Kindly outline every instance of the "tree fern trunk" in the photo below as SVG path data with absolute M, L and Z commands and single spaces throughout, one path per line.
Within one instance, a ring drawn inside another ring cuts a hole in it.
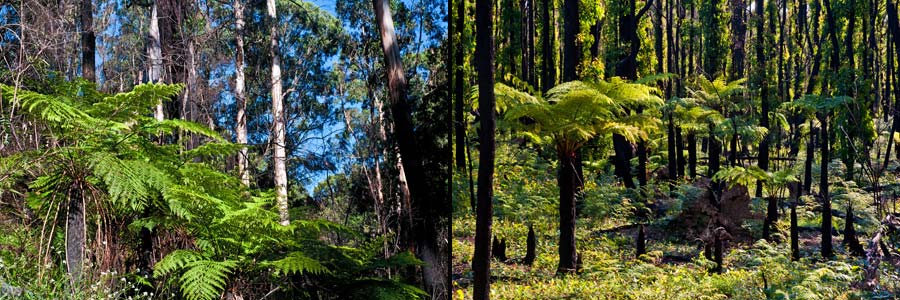
M 95 35 L 93 28 L 93 9 L 92 0 L 82 0 L 80 14 L 82 58 L 82 77 L 87 80 L 95 83 L 96 79 L 95 70 L 95 58 L 94 60 L 96 46 Z
M 83 263 L 85 243 L 85 219 L 83 192 L 80 183 L 76 180 L 70 187 L 68 193 L 68 199 L 66 225 L 66 251 L 65 255 L 67 267 L 67 271 L 73 284 L 79 281 L 83 272 Z

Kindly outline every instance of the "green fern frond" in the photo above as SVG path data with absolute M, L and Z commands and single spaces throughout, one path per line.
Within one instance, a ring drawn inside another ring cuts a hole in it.
M 179 249 L 171 252 L 154 265 L 154 277 L 162 277 L 177 271 L 183 268 L 189 264 L 203 259 L 202 255 L 196 251 Z
M 79 108 L 68 97 L 46 95 L 22 89 L 14 90 L 16 88 L 0 84 L 0 92 L 2 92 L 2 98 L 10 104 L 17 103 L 34 118 L 58 125 L 77 124 L 87 127 L 87 125 L 98 121 Z
M 331 272 L 317 260 L 309 257 L 300 252 L 290 252 L 286 257 L 278 260 L 265 262 L 261 263 L 261 265 L 271 267 L 276 269 L 276 274 L 283 273 L 288 275 L 293 274 L 300 274 L 304 273 L 313 274 L 321 274 Z
M 356 281 L 348 287 L 349 295 L 347 296 L 351 299 L 395 299 L 421 299 L 428 296 L 426 292 L 414 286 L 392 280 L 376 278 L 364 278 Z
M 198 123 L 179 119 L 167 119 L 157 122 L 150 127 L 156 127 L 157 133 L 173 134 L 177 129 L 185 132 L 196 134 L 214 139 L 216 142 L 224 144 L 229 142 L 223 138 L 223 137 L 213 130 L 205 126 Z
M 89 156 L 89 163 L 94 175 L 101 179 L 105 184 L 112 201 L 131 208 L 136 211 L 143 209 L 151 198 L 155 197 L 157 193 L 165 190 L 171 183 L 171 179 L 168 174 L 160 170 L 146 160 L 122 160 L 109 153 L 99 152 Z
M 218 299 L 224 290 L 228 276 L 238 264 L 234 261 L 223 261 L 199 260 L 188 263 L 185 267 L 186 271 L 182 275 L 180 279 L 182 292 L 185 297 L 190 300 L 209 300 Z
M 167 84 L 147 83 L 135 86 L 131 91 L 117 94 L 103 98 L 101 101 L 93 104 L 93 109 L 98 116 L 103 116 L 107 119 L 121 121 L 130 120 L 138 116 L 142 116 L 151 114 L 154 107 L 159 103 L 169 101 L 183 89 L 184 84 Z

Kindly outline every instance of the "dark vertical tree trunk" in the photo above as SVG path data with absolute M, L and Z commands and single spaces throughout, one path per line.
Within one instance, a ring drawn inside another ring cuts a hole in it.
M 723 264 L 723 257 L 724 247 L 722 238 L 720 235 L 720 230 L 717 229 L 714 234 L 714 261 L 716 264 L 714 271 L 716 273 L 722 273 L 724 267 Z
M 541 91 L 546 92 L 551 88 L 556 85 L 556 64 L 554 61 L 554 53 L 552 43 L 556 38 L 551 29 L 551 22 L 553 14 L 551 13 L 552 3 L 553 0 L 542 0 L 543 4 L 542 11 L 543 18 L 542 35 L 542 70 Z
M 682 150 L 685 148 L 684 137 L 681 126 L 676 126 L 675 131 L 676 154 L 677 168 L 676 173 L 678 177 L 685 177 L 685 168 L 687 163 L 685 159 L 684 154 Z
M 530 72 L 532 70 L 529 58 L 530 53 L 529 36 L 531 35 L 530 30 L 530 26 L 528 20 L 531 14 L 530 12 L 531 8 L 531 0 L 520 0 L 521 17 L 522 16 L 520 25 L 521 29 L 521 44 L 522 48 L 521 55 L 522 75 L 521 79 L 526 82 L 530 82 L 531 75 Z
M 560 222 L 559 259 L 559 263 L 557 273 L 571 273 L 576 271 L 576 255 L 575 226 L 575 192 L 571 183 L 575 174 L 574 163 L 574 153 L 559 149 L 558 154 L 560 168 L 558 178 L 560 203 L 559 208 Z
M 591 34 L 594 39 L 594 41 L 590 48 L 591 58 L 596 60 L 599 56 L 601 41 L 601 22 L 599 19 L 591 28 Z
M 637 32 L 638 22 L 648 10 L 653 3 L 652 0 L 646 2 L 644 7 L 640 11 L 635 14 L 635 0 L 628 0 L 629 6 L 627 15 L 619 17 L 619 31 L 623 43 L 629 45 L 625 57 L 616 63 L 615 70 L 616 75 L 624 78 L 628 80 L 637 80 L 637 57 L 640 47 L 640 41 Z M 615 172 L 618 177 L 623 180 L 625 186 L 629 188 L 634 188 L 631 171 L 630 160 L 632 157 L 632 147 L 623 136 L 614 133 L 613 138 L 613 143 L 616 155 L 615 160 Z M 643 165 L 646 165 L 646 150 L 642 140 L 638 146 L 642 148 L 639 154 L 639 160 L 644 161 Z M 639 170 L 639 173 L 645 174 L 646 170 Z
M 776 222 L 778 218 L 778 211 L 777 198 L 773 195 L 769 195 L 767 202 L 767 213 L 763 229 L 763 238 L 771 242 L 770 235 Z
M 456 98 L 455 107 L 455 112 L 456 152 L 456 166 L 457 170 L 465 170 L 466 166 L 466 157 L 464 156 L 466 144 L 466 125 L 464 113 L 464 95 L 465 85 L 463 68 L 464 58 L 464 21 L 466 16 L 465 11 L 465 6 L 466 0 L 457 0 L 457 17 L 455 20 L 455 29 L 458 34 L 458 42 L 455 49 L 455 62 L 454 67 L 455 75 L 455 94 Z
M 812 180 L 812 167 L 814 159 L 815 139 L 816 133 L 813 127 L 812 118 L 810 118 L 809 122 L 809 133 L 808 142 L 806 148 L 806 159 L 804 163 L 804 175 L 803 190 L 804 194 L 810 195 L 813 178 Z
M 767 59 L 765 51 L 766 44 L 764 27 L 765 21 L 765 5 L 764 1 L 757 1 L 757 33 L 756 53 L 759 64 L 758 68 L 760 72 L 760 99 L 761 103 L 760 122 L 760 126 L 770 129 L 768 116 L 769 112 L 769 102 L 767 72 Z M 766 134 L 760 143 L 759 148 L 759 167 L 763 170 L 768 170 L 769 166 L 769 141 L 770 135 Z M 760 180 L 756 186 L 756 197 L 762 197 L 763 184 Z M 770 28 L 774 28 L 774 24 L 770 24 Z
M 821 226 L 821 247 L 822 255 L 825 259 L 829 259 L 833 256 L 832 243 L 832 221 L 831 204 L 828 189 L 828 162 L 830 161 L 828 123 L 828 112 L 820 114 L 822 146 L 820 180 L 820 194 L 823 200 L 822 205 L 823 214 Z
M 830 160 L 830 133 L 828 130 L 828 122 L 830 111 L 820 112 L 822 150 L 821 159 L 820 184 L 820 193 L 823 200 L 823 215 L 821 227 L 822 243 L 821 241 L 822 255 L 825 259 L 833 258 L 832 239 L 832 217 L 830 196 L 828 190 L 828 164 Z M 839 45 L 837 35 L 837 29 L 834 10 L 829 0 L 824 0 L 824 4 L 827 11 L 826 20 L 832 45 L 831 59 L 830 63 L 831 71 L 836 74 L 838 72 L 840 61 Z
M 82 63 L 82 77 L 86 80 L 96 83 L 95 66 L 95 47 L 96 49 L 95 34 L 93 28 L 93 9 L 92 0 L 82 0 L 81 3 L 80 19 L 81 31 Z
M 667 118 L 667 137 L 668 165 L 667 163 L 668 171 L 668 176 L 670 180 L 674 182 L 677 176 L 677 164 L 675 130 L 675 125 L 673 116 L 674 112 L 670 112 L 670 114 Z
M 744 73 L 745 41 L 746 26 L 745 17 L 746 5 L 744 0 L 731 0 L 731 33 L 732 31 L 731 39 L 732 61 L 729 78 L 732 81 L 742 78 Z
M 888 22 L 890 41 L 889 50 L 893 48 L 893 53 L 889 53 L 887 72 L 893 74 L 894 85 L 893 87 L 894 91 L 895 103 L 893 107 L 893 113 L 894 117 L 892 127 L 892 132 L 900 131 L 900 88 L 898 88 L 900 81 L 896 76 L 896 69 L 894 66 L 894 61 L 900 61 L 900 24 L 897 15 L 897 9 L 892 0 L 887 2 L 887 8 Z M 884 166 L 886 167 L 890 158 L 890 148 L 888 148 L 885 159 Z M 890 141 L 888 147 L 893 143 L 893 135 L 887 139 Z M 900 157 L 900 148 L 896 152 L 899 159 Z M 895 57 L 891 55 L 897 55 Z
M 688 134 L 687 140 L 687 144 L 689 168 L 689 173 L 691 178 L 695 178 L 697 175 L 697 145 L 696 136 L 693 132 Z
M 526 243 L 526 255 L 524 259 L 525 265 L 532 265 L 534 260 L 536 257 L 536 238 L 535 233 L 533 229 L 533 225 L 529 223 L 529 230 Z
M 441 254 L 441 241 L 446 239 L 439 234 L 438 222 L 446 212 L 444 202 L 440 196 L 432 197 L 426 184 L 426 176 L 418 148 L 411 118 L 411 110 L 408 102 L 407 83 L 391 15 L 388 0 L 373 0 L 376 19 L 381 36 L 382 48 L 385 58 L 385 67 L 387 75 L 392 117 L 395 137 L 398 142 L 402 162 L 410 192 L 413 224 L 412 229 L 416 253 L 425 263 L 423 270 L 423 281 L 427 292 L 434 297 L 449 297 L 449 279 L 446 275 L 445 255 Z M 493 146 L 493 104 L 481 105 L 489 109 L 491 113 L 482 113 L 482 128 L 486 135 L 490 132 L 490 137 L 485 136 L 481 139 L 482 145 Z M 481 92 L 493 91 L 492 86 L 480 90 Z M 493 158 L 493 153 L 489 150 L 481 153 L 490 152 L 488 158 Z M 490 180 L 491 176 L 486 174 L 486 178 Z M 485 178 L 479 175 L 479 181 Z
M 479 111 L 481 118 L 481 122 L 478 181 L 475 248 L 473 256 L 474 287 L 473 300 L 486 300 L 490 298 L 490 250 L 492 218 L 493 179 L 495 146 L 495 105 L 494 82 L 494 41 L 492 33 L 493 22 L 492 15 L 493 8 L 491 0 L 476 0 L 475 12 L 476 16 L 476 70 L 478 75 L 479 95 Z
M 791 255 L 792 261 L 797 261 L 800 259 L 799 246 L 799 242 L 798 238 L 799 234 L 798 228 L 796 208 L 797 204 L 797 199 L 793 199 L 793 202 L 791 206 L 790 217 L 791 227 L 790 228 L 791 239 L 790 243 L 791 247 Z
M 577 44 L 577 36 L 580 31 L 580 27 L 579 0 L 564 0 L 563 9 L 564 7 L 564 17 L 563 62 L 563 82 L 573 81 L 578 79 L 577 74 L 577 67 L 580 61 L 580 48 Z
M 854 223 L 855 222 L 854 217 L 853 211 L 852 204 L 849 204 L 847 209 L 844 232 L 844 237 L 843 244 L 849 249 L 851 254 L 857 257 L 861 257 L 865 255 L 863 248 L 859 241 L 855 230 Z

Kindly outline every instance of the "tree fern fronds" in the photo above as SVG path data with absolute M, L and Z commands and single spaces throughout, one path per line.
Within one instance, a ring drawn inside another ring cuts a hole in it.
M 148 115 L 152 113 L 152 108 L 159 103 L 169 101 L 182 90 L 184 84 L 170 84 L 147 83 L 135 86 L 131 91 L 110 96 L 104 97 L 101 101 L 94 103 L 92 108 L 98 115 L 102 115 L 107 119 L 121 121 L 130 120 L 140 116 Z
M 179 249 L 171 252 L 154 265 L 154 277 L 162 277 L 182 269 L 190 263 L 204 259 L 202 255 L 196 251 Z
M 376 278 L 363 278 L 352 283 L 347 289 L 348 293 L 347 298 L 352 299 L 421 299 L 428 296 L 426 292 L 414 286 L 392 280 Z
M 424 262 L 416 258 L 413 254 L 408 251 L 398 253 L 390 257 L 386 258 L 381 258 L 377 259 L 370 264 L 370 268 L 381 268 L 415 266 L 421 266 Z
M 180 277 L 182 292 L 187 299 L 192 300 L 209 300 L 218 299 L 224 290 L 228 276 L 238 264 L 234 261 L 223 261 L 199 260 L 188 263 L 185 267 L 186 271 Z
M 237 144 L 216 142 L 214 143 L 207 143 L 183 152 L 183 156 L 189 160 L 198 157 L 222 157 L 232 155 L 238 152 L 244 146 Z
M 72 101 L 66 97 L 45 95 L 43 94 L 21 89 L 15 92 L 13 87 L 0 84 L 0 88 L 4 101 L 12 101 L 11 103 L 17 102 L 24 110 L 37 119 L 58 125 L 77 124 L 87 124 L 96 122 L 98 121 L 72 103 Z M 12 99 L 15 93 L 16 99 Z
M 218 143 L 224 144 L 229 142 L 213 130 L 205 126 L 198 123 L 179 119 L 164 119 L 166 120 L 158 121 L 154 124 L 150 125 L 158 130 L 158 133 L 173 134 L 177 130 L 181 130 L 190 133 L 208 137 L 213 139 Z
M 678 78 L 678 74 L 668 73 L 655 73 L 641 78 L 635 81 L 635 83 L 642 84 L 652 84 L 657 82 L 671 79 Z
M 496 100 L 496 111 L 501 113 L 516 105 L 528 103 L 537 103 L 542 100 L 538 97 L 536 97 L 529 93 L 521 91 L 513 87 L 500 83 L 496 83 L 494 88 Z M 471 110 L 477 110 L 479 101 L 477 101 L 479 94 L 478 86 L 476 84 L 470 88 L 467 99 Z
M 112 201 L 137 211 L 142 209 L 148 205 L 149 200 L 157 195 L 171 184 L 171 180 L 167 174 L 145 160 L 121 160 L 109 153 L 99 152 L 90 155 L 89 160 L 90 167 L 95 175 L 103 181 L 107 187 L 108 192 Z
M 261 263 L 262 266 L 266 266 L 274 268 L 276 270 L 276 274 L 283 273 L 288 275 L 293 274 L 301 274 L 305 273 L 310 274 L 321 274 L 331 272 L 317 260 L 307 256 L 303 253 L 295 251 L 288 254 L 288 255 L 281 259 L 273 261 L 269 261 Z

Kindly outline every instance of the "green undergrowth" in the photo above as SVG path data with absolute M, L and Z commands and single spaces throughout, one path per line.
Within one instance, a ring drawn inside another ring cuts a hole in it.
M 875 291 L 861 291 L 854 286 L 862 277 L 865 260 L 844 255 L 839 240 L 835 240 L 838 256 L 831 261 L 823 261 L 813 249 L 803 249 L 801 261 L 791 262 L 789 255 L 790 251 L 788 242 L 770 243 L 760 240 L 751 243 L 730 245 L 725 256 L 725 271 L 721 274 L 709 273 L 714 263 L 704 257 L 698 244 L 674 238 L 648 241 L 648 253 L 635 260 L 630 231 L 599 235 L 595 231 L 610 227 L 585 217 L 578 221 L 578 249 L 583 258 L 583 267 L 577 275 L 559 276 L 555 274 L 558 258 L 556 220 L 544 218 L 532 220 L 537 238 L 537 258 L 532 266 L 521 265 L 521 258 L 525 256 L 525 242 L 528 230 L 526 223 L 503 220 L 496 220 L 493 225 L 494 236 L 507 240 L 507 255 L 510 259 L 504 264 L 492 258 L 491 299 L 874 299 L 895 297 L 889 291 L 897 291 L 896 274 L 886 273 L 882 275 L 882 289 Z M 453 260 L 454 272 L 454 300 L 472 299 L 472 284 L 471 259 L 474 248 L 474 217 L 457 217 L 454 221 Z M 783 239 L 789 224 L 781 221 L 777 237 Z M 674 260 L 673 256 L 686 256 L 686 261 Z

